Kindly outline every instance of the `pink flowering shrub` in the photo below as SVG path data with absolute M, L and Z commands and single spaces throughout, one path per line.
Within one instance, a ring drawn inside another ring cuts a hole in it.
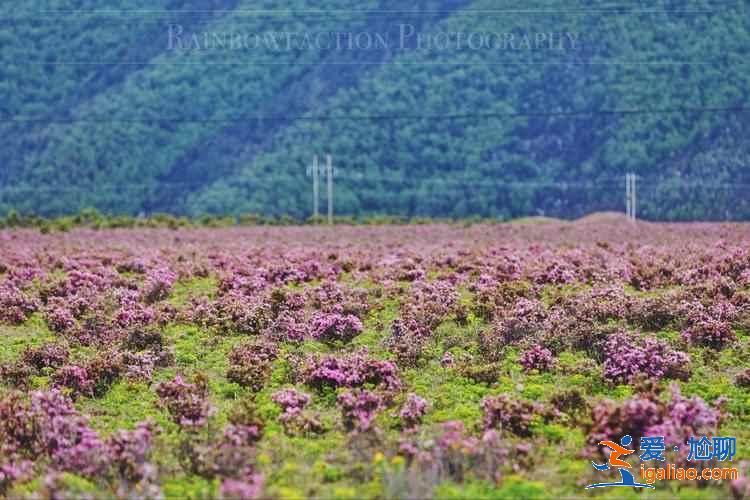
M 94 386 L 95 382 L 90 378 L 86 369 L 79 365 L 67 365 L 57 370 L 52 377 L 52 386 L 59 388 L 64 388 L 70 391 L 75 395 L 83 395 L 93 397 L 94 393 Z
M 310 290 L 307 296 L 307 301 L 312 308 L 321 312 L 349 316 L 354 316 L 361 319 L 367 314 L 370 308 L 370 303 L 369 292 L 364 289 L 360 289 L 344 286 L 332 280 L 329 280 Z
M 604 361 L 603 366 L 603 375 L 606 380 L 612 383 L 633 383 L 640 377 L 658 380 L 665 378 L 687 380 L 691 374 L 691 364 L 689 355 L 683 352 L 672 350 L 666 342 L 651 337 L 647 337 L 641 341 L 626 332 L 618 332 L 609 336 L 603 348 Z
M 552 352 L 548 349 L 536 343 L 531 349 L 522 352 L 519 362 L 526 372 L 536 370 L 543 372 L 551 370 L 554 365 L 555 360 Z
M 687 341 L 694 345 L 709 347 L 720 349 L 737 339 L 729 323 L 704 316 L 704 318 L 693 320 L 688 327 L 683 330 L 682 337 Z
M 29 387 L 31 377 L 35 374 L 35 370 L 27 364 L 19 361 L 0 364 L 0 380 L 10 386 L 16 389 L 25 389 Z
M 414 285 L 409 299 L 404 308 L 403 314 L 413 318 L 428 329 L 433 330 L 454 311 L 458 300 L 458 296 L 455 285 L 445 280 L 422 282 Z
M 29 403 L 23 399 L 19 392 L 11 392 L 0 398 L 0 463 L 10 468 L 13 463 L 19 463 L 37 453 L 42 453 L 38 427 L 36 426 L 34 413 L 31 411 Z M 8 470 L 8 475 L 12 471 Z
M 457 296 L 454 285 L 446 281 L 415 283 L 409 300 L 401 307 L 401 315 L 393 321 L 391 328 L 391 335 L 385 342 L 386 347 L 395 355 L 399 364 L 403 366 L 416 366 L 425 344 L 435 330 L 451 313 L 456 311 L 457 303 Z
M 342 413 L 342 422 L 346 430 L 350 432 L 355 431 L 361 432 L 370 430 L 374 419 L 377 413 L 383 406 L 383 402 L 382 398 L 373 392 L 362 389 L 346 390 L 338 396 L 337 401 Z
M 171 382 L 162 382 L 156 388 L 156 392 L 160 398 L 160 404 L 167 408 L 172 419 L 176 423 L 183 429 L 190 430 L 204 426 L 212 412 L 207 397 L 208 391 L 205 379 L 199 377 L 195 383 L 188 383 L 178 374 Z
M 264 385 L 267 378 L 270 374 L 273 362 L 278 357 L 278 348 L 274 344 L 266 342 L 259 342 L 240 345 L 232 349 L 228 357 L 230 365 L 227 375 L 228 379 L 239 384 L 244 387 L 248 387 L 256 391 L 260 390 Z
M 556 284 L 566 284 L 574 282 L 577 278 L 577 274 L 569 262 L 555 256 L 550 256 L 552 259 L 539 259 L 540 263 L 544 262 L 544 267 L 534 272 L 531 277 L 534 283 L 539 285 Z
M 285 310 L 280 312 L 276 318 L 270 323 L 265 332 L 265 336 L 270 339 L 283 342 L 300 343 L 308 336 L 310 328 L 301 311 L 287 311 Z
M 310 402 L 310 395 L 291 389 L 286 389 L 272 394 L 272 400 L 282 408 L 282 414 L 278 417 L 287 434 L 291 435 L 308 434 L 314 434 L 323 432 L 324 428 L 318 416 L 305 410 Z
M 158 351 L 163 349 L 165 342 L 163 336 L 159 330 L 154 328 L 133 328 L 128 331 L 128 335 L 123 341 L 123 347 L 130 350 L 134 351 L 153 350 Z
M 735 384 L 739 387 L 746 388 L 750 388 L 750 367 L 738 373 L 735 377 Z
M 485 357 L 492 362 L 500 358 L 504 348 L 509 345 L 514 345 L 522 341 L 532 341 L 543 329 L 547 315 L 541 302 L 537 300 L 530 300 L 522 298 L 516 302 L 512 309 L 497 319 L 490 328 L 482 333 L 480 339 L 480 346 Z
M 255 446 L 262 436 L 264 426 L 262 421 L 258 417 L 254 402 L 250 399 L 244 399 L 228 414 L 229 422 L 224 428 L 223 433 L 219 435 L 199 433 L 184 436 L 180 447 L 181 457 L 188 469 L 193 473 L 209 479 L 218 478 L 224 480 L 246 481 L 256 476 L 255 463 Z
M 56 470 L 73 472 L 91 477 L 100 473 L 107 467 L 105 445 L 98 435 L 88 424 L 88 419 L 78 413 L 70 400 L 57 391 L 33 393 L 29 410 L 32 416 L 32 421 L 36 429 L 36 442 L 32 445 L 31 450 L 40 451 L 48 456 Z
M 311 334 L 314 339 L 324 342 L 333 342 L 338 341 L 345 342 L 349 342 L 363 331 L 363 323 L 355 316 L 336 313 L 330 313 L 316 312 L 313 316 L 311 322 Z
M 304 383 L 314 388 L 321 389 L 327 387 L 337 388 L 342 387 L 351 388 L 360 387 L 366 384 L 372 384 L 388 390 L 397 390 L 401 385 L 396 367 L 392 362 L 370 359 L 363 351 L 338 357 L 333 356 L 313 357 L 308 359 L 302 375 Z
M 277 317 L 283 313 L 299 312 L 305 309 L 305 296 L 301 293 L 280 287 L 272 290 L 269 296 L 269 300 L 271 308 L 271 312 L 274 317 Z
M 150 462 L 153 439 L 158 430 L 152 422 L 141 422 L 132 431 L 120 430 L 108 438 L 106 442 L 106 450 L 111 472 L 117 480 L 117 495 L 123 497 L 137 495 L 148 497 L 159 496 L 161 492 L 158 483 L 158 475 L 156 467 Z
M 147 272 L 142 294 L 143 299 L 146 303 L 151 304 L 165 299 L 168 297 L 177 278 L 177 274 L 166 268 L 158 268 Z
M 121 354 L 121 360 L 124 377 L 131 381 L 140 381 L 147 382 L 151 380 L 155 370 L 160 361 L 158 357 L 148 352 L 138 353 L 125 352 Z
M 637 444 L 642 436 L 664 436 L 668 450 L 671 446 L 684 444 L 690 436 L 715 435 L 722 418 L 721 409 L 709 407 L 701 398 L 695 396 L 689 399 L 682 396 L 676 384 L 671 390 L 671 397 L 667 402 L 663 402 L 653 393 L 636 395 L 620 404 L 605 399 L 592 409 L 592 422 L 588 428 L 588 440 L 590 450 L 592 454 L 600 441 L 620 439 L 623 435 L 630 435 Z
M 269 303 L 261 296 L 246 296 L 233 292 L 218 298 L 214 302 L 194 303 L 192 309 L 189 320 L 204 327 L 211 328 L 224 335 L 236 333 L 255 335 L 261 334 L 270 323 L 272 319 L 272 313 Z
M 10 486 L 16 481 L 30 478 L 32 476 L 33 464 L 30 460 L 25 460 L 18 462 L 8 462 L 0 461 L 0 494 L 5 495 Z
M 69 350 L 63 345 L 54 343 L 50 343 L 37 347 L 27 347 L 22 354 L 22 361 L 36 370 L 40 371 L 45 368 L 57 368 L 66 363 L 69 357 Z
M 38 301 L 28 295 L 11 283 L 5 282 L 0 284 L 0 323 L 5 323 L 15 325 L 25 322 L 39 307 Z
M 722 349 L 736 340 L 736 336 L 732 328 L 732 321 L 736 319 L 738 312 L 732 304 L 725 301 L 720 301 L 707 308 L 703 307 L 701 303 L 686 303 L 681 306 L 687 312 L 687 317 L 682 334 L 683 339 L 693 345 Z
M 611 320 L 623 319 L 627 316 L 633 300 L 625 294 L 624 289 L 620 286 L 600 286 L 560 300 L 558 305 L 564 308 L 567 314 L 576 318 L 584 318 L 602 323 Z
M 271 399 L 282 408 L 283 413 L 295 415 L 299 414 L 310 403 L 310 397 L 308 394 L 302 393 L 294 389 L 286 389 L 273 394 Z
M 676 322 L 681 316 L 681 312 L 677 304 L 680 298 L 679 296 L 675 294 L 665 296 L 653 297 L 636 300 L 632 300 L 628 312 L 628 321 L 646 330 L 653 331 L 658 331 L 663 329 Z
M 43 458 L 54 470 L 71 472 L 91 478 L 104 475 L 109 466 L 108 457 L 105 444 L 89 426 L 88 419 L 77 412 L 69 398 L 54 390 L 47 392 L 33 392 L 29 401 L 16 394 L 11 393 L 0 400 L 0 466 L 3 476 L 0 486 L 5 489 L 15 480 L 24 477 L 30 470 L 30 459 Z
M 434 488 L 443 481 L 463 482 L 470 477 L 478 478 L 492 482 L 499 482 L 506 470 L 511 471 L 522 465 L 526 450 L 520 448 L 516 449 L 495 430 L 487 430 L 478 438 L 470 435 L 461 421 L 449 421 L 440 425 L 437 430 L 429 429 L 420 434 L 410 431 L 400 439 L 399 453 L 406 458 L 409 474 L 408 478 L 409 492 L 422 497 L 434 496 Z
M 61 305 L 55 306 L 53 306 L 51 301 L 44 312 L 45 319 L 51 331 L 62 333 L 73 328 L 76 324 L 76 319 L 72 311 L 68 308 Z
M 254 499 L 261 498 L 264 485 L 263 476 L 259 474 L 255 474 L 243 480 L 229 479 L 225 479 L 221 482 L 220 491 L 221 498 L 226 499 Z
M 144 327 L 156 321 L 157 317 L 155 310 L 139 302 L 131 301 L 123 301 L 114 318 L 114 323 L 121 328 Z
M 471 288 L 475 295 L 473 311 L 476 315 L 490 321 L 494 319 L 497 314 L 500 314 L 510 306 L 515 303 L 521 298 L 528 299 L 536 298 L 534 289 L 531 283 L 524 281 L 499 281 L 493 276 L 489 274 L 482 274 Z
M 134 328 L 129 331 L 126 338 L 122 342 L 122 347 L 127 351 L 121 352 L 122 363 L 127 371 L 134 367 L 139 367 L 144 370 L 150 371 L 158 367 L 165 367 L 171 365 L 174 360 L 174 355 L 172 351 L 168 346 L 162 334 L 158 329 L 152 328 Z
M 404 318 L 396 318 L 391 325 L 391 335 L 385 342 L 385 346 L 394 354 L 399 365 L 404 366 L 416 366 L 421 355 L 425 344 L 431 335 L 431 331 L 424 325 L 420 323 L 415 319 L 408 316 Z
M 608 400 L 600 402 L 592 410 L 591 418 L 592 422 L 589 428 L 587 441 L 592 449 L 598 449 L 597 443 L 604 440 L 619 439 L 626 434 L 633 437 L 634 442 L 639 442 L 641 437 L 645 435 L 647 429 L 664 419 L 665 408 L 656 400 L 647 396 L 637 395 L 620 404 Z
M 542 411 L 539 405 L 518 399 L 513 399 L 509 394 L 502 394 L 495 397 L 487 397 L 482 402 L 482 409 L 484 414 L 483 421 L 484 430 L 495 429 L 501 429 L 509 432 L 521 437 L 528 437 L 532 435 L 531 425 L 535 414 L 539 414 Z
M 745 500 L 750 498 L 750 462 L 743 461 L 738 464 L 739 477 L 730 482 L 730 491 L 734 500 Z
M 429 404 L 425 399 L 415 394 L 409 393 L 407 398 L 399 413 L 401 419 L 405 428 L 410 429 L 420 425 L 424 416 L 427 412 Z

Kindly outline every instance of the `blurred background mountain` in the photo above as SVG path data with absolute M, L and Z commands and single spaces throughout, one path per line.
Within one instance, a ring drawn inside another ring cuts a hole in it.
M 4 1 L 0 25 L 0 214 L 14 209 L 46 216 L 73 213 L 90 206 L 106 213 L 242 214 L 308 217 L 312 211 L 310 166 L 314 155 L 333 154 L 336 213 L 354 216 L 380 214 L 445 217 L 546 215 L 571 218 L 597 210 L 620 210 L 624 205 L 624 174 L 631 171 L 639 176 L 639 213 L 648 219 L 750 219 L 750 58 L 750 15 L 742 1 L 576 1 L 418 0 L 407 3 L 390 0 L 366 0 L 353 4 L 342 0 L 222 0 Z M 259 37 L 281 34 L 362 34 L 354 46 L 332 47 L 322 43 L 276 47 L 266 39 L 252 47 L 221 44 L 226 34 Z M 513 35 L 515 43 L 489 49 L 439 43 L 449 33 Z M 568 44 L 546 43 L 569 35 Z

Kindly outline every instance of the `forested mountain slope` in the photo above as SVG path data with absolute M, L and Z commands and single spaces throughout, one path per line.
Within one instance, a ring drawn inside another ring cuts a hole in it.
M 308 217 L 311 209 L 310 181 L 305 172 L 314 154 L 333 153 L 336 164 L 336 211 L 350 215 L 380 213 L 446 216 L 513 216 L 534 213 L 568 216 L 621 206 L 623 173 L 634 171 L 642 177 L 641 214 L 655 218 L 750 217 L 747 192 L 750 82 L 750 23 L 744 3 L 711 1 L 677 2 L 525 2 L 521 8 L 512 2 L 440 0 L 399 3 L 388 0 L 369 0 L 354 7 L 343 1 L 216 1 L 209 5 L 187 2 L 32 2 L 22 8 L 7 9 L 0 36 L 4 43 L 0 108 L 3 118 L 0 151 L 0 211 L 15 207 L 44 214 L 71 212 L 90 205 L 109 212 L 259 213 Z M 248 51 L 213 45 L 196 50 L 186 42 L 214 34 L 279 33 L 364 33 L 380 35 L 387 43 L 340 49 L 311 45 L 285 51 L 262 44 Z M 495 46 L 471 46 L 468 37 L 495 34 Z M 465 36 L 463 44 L 441 44 L 449 34 Z M 174 27 L 178 25 L 184 50 L 174 50 Z M 704 178 L 704 189 L 690 188 Z

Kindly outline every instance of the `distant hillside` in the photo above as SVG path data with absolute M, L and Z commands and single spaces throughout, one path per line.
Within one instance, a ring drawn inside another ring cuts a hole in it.
M 590 2 L 533 1 L 522 4 L 488 0 L 364 1 L 353 8 L 342 0 L 197 1 L 57 2 L 36 0 L 8 10 L 0 26 L 3 60 L 0 82 L 0 212 L 15 208 L 44 215 L 75 212 L 88 205 L 110 213 L 258 213 L 307 217 L 311 210 L 311 181 L 306 172 L 314 154 L 333 153 L 336 163 L 336 213 L 507 217 L 532 214 L 574 217 L 590 211 L 621 209 L 625 171 L 640 174 L 640 213 L 648 218 L 750 218 L 750 146 L 745 136 L 750 127 L 750 82 L 750 19 L 742 2 Z M 329 42 L 338 36 L 339 47 L 300 38 L 285 47 L 268 43 L 269 33 L 321 36 Z M 366 34 L 349 48 L 347 34 Z

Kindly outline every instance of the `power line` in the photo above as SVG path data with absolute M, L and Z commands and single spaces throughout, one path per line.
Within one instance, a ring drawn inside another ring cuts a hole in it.
M 745 113 L 750 111 L 750 107 L 742 106 L 733 106 L 729 107 L 707 107 L 647 109 L 643 108 L 600 110 L 586 110 L 547 112 L 542 111 L 491 113 L 471 113 L 432 115 L 420 114 L 366 115 L 321 115 L 317 116 L 293 115 L 255 115 L 220 118 L 160 117 L 128 118 L 32 118 L 0 117 L 0 122 L 40 123 L 149 123 L 166 122 L 201 123 L 224 123 L 254 121 L 348 121 L 433 120 L 437 121 L 444 120 L 482 119 L 503 118 L 529 118 L 599 116 L 626 115 L 655 115 L 689 113 Z
M 377 10 L 355 9 L 231 9 L 155 10 L 144 9 L 122 10 L 107 9 L 91 10 L 46 10 L 40 11 L 40 15 L 56 16 L 61 15 L 79 15 L 84 14 L 106 16 L 121 16 L 125 15 L 144 16 L 163 16 L 193 14 L 205 14 L 263 16 L 273 15 L 296 16 L 304 15 L 325 16 L 345 14 L 364 15 L 390 15 L 399 14 L 422 15 L 466 14 L 477 15 L 538 14 L 563 13 L 627 13 L 709 13 L 716 12 L 716 7 L 741 7 L 740 2 L 730 1 L 724 2 L 714 2 L 704 6 L 673 8 L 653 6 L 642 7 L 631 4 L 612 5 L 595 7 L 535 8 L 477 9 L 455 9 L 451 10 L 439 9 L 412 10 L 404 9 Z
M 576 61 L 572 60 L 554 61 L 520 61 L 514 60 L 492 61 L 402 61 L 393 60 L 385 64 L 393 66 L 496 66 L 500 65 L 531 66 L 713 66 L 720 64 L 714 60 L 652 61 Z M 280 62 L 272 61 L 213 62 L 209 61 L 189 62 L 172 61 L 167 61 L 24 61 L 15 63 L 39 66 L 183 66 L 214 66 L 218 67 L 246 65 L 261 66 L 307 66 L 312 64 L 308 61 L 299 62 L 291 61 Z M 384 65 L 383 61 L 319 61 L 314 63 L 317 66 L 380 66 Z
M 234 22 L 252 16 L 291 16 L 296 19 L 301 17 L 357 16 L 393 15 L 430 16 L 459 15 L 499 16 L 525 14 L 531 15 L 560 14 L 600 14 L 617 15 L 677 13 L 682 14 L 706 14 L 725 13 L 724 8 L 743 7 L 741 2 L 730 0 L 724 2 L 712 2 L 705 5 L 688 6 L 680 8 L 670 8 L 664 5 L 642 6 L 640 2 L 604 5 L 597 7 L 574 7 L 556 8 L 552 7 L 517 9 L 464 9 L 458 8 L 451 10 L 432 9 L 424 10 L 395 9 L 389 10 L 344 9 L 238 9 L 150 10 L 146 9 L 120 10 L 93 9 L 43 10 L 33 14 L 0 17 L 0 23 L 16 23 L 27 20 L 34 22 L 47 19 L 57 22 L 73 22 L 81 20 L 77 18 L 72 19 L 59 16 L 74 16 L 89 15 L 113 18 L 114 21 L 121 21 L 118 17 L 125 16 L 150 17 L 156 20 L 195 15 L 240 16 L 229 19 Z M 207 23 L 227 19 L 215 18 L 208 18 L 201 21 Z M 330 19 L 336 22 L 339 18 Z
M 519 188 L 598 189 L 607 187 L 620 192 L 623 176 L 586 181 L 578 180 L 564 181 L 560 180 L 540 181 L 511 181 L 470 178 L 449 177 L 445 178 L 419 178 L 411 177 L 375 176 L 369 174 L 360 176 L 354 175 L 335 175 L 336 180 L 376 182 L 418 186 L 436 185 L 438 187 L 466 187 Z M 254 179 L 245 181 L 239 180 L 218 180 L 199 182 L 156 181 L 151 184 L 143 182 L 105 183 L 98 183 L 87 186 L 0 186 L 0 193 L 27 193 L 42 192 L 46 193 L 65 192 L 71 193 L 82 192 L 93 194 L 100 192 L 117 192 L 139 190 L 150 191 L 155 194 L 160 188 L 171 187 L 179 188 L 200 187 L 210 187 L 219 182 L 230 188 L 244 188 L 251 189 L 260 186 L 278 185 L 278 181 L 259 181 Z M 653 178 L 637 176 L 644 186 L 638 189 L 659 187 L 662 183 L 670 188 L 677 187 L 708 189 L 750 189 L 750 183 L 739 182 L 727 183 L 706 182 L 698 180 L 693 181 L 678 177 L 668 178 Z

